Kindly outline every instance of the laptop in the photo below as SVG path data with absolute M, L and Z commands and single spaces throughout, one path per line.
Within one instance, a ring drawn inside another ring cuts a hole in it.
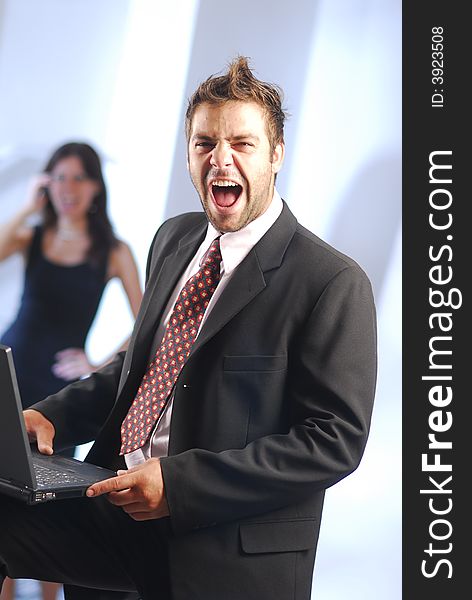
M 57 455 L 48 456 L 40 454 L 36 449 L 36 443 L 30 445 L 23 418 L 22 407 L 11 348 L 0 343 L 0 492 L 23 501 L 31 505 L 48 501 L 80 497 L 85 495 L 86 490 L 91 484 L 101 480 L 116 476 L 116 472 L 78 460 Z

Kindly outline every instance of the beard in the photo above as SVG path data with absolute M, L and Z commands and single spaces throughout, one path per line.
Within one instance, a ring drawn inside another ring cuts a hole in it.
M 243 228 L 266 211 L 272 199 L 275 178 L 270 168 L 262 170 L 253 180 L 251 184 L 236 171 L 225 169 L 213 169 L 208 172 L 203 180 L 199 180 L 191 173 L 192 182 L 199 196 L 203 209 L 214 228 L 222 233 L 234 232 Z M 234 201 L 235 211 L 227 211 L 219 209 L 213 193 L 209 188 L 208 181 L 218 179 L 218 177 L 230 179 L 239 184 L 241 188 L 238 198 Z

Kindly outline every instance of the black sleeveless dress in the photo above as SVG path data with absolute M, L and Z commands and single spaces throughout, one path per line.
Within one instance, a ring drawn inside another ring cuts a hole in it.
M 1 343 L 11 347 L 17 374 L 18 383 L 24 408 L 58 391 L 68 383 L 54 375 L 51 368 L 55 361 L 55 355 L 58 351 L 72 347 L 84 349 L 87 336 L 97 311 L 106 282 L 107 263 L 95 267 L 88 263 L 82 263 L 75 266 L 63 266 L 50 261 L 42 254 L 42 228 L 36 226 L 28 255 L 24 278 L 24 286 L 19 310 L 13 322 L 1 338 Z

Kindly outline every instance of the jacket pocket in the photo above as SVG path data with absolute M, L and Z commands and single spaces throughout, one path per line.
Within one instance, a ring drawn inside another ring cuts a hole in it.
M 276 371 L 286 369 L 287 365 L 287 355 L 255 355 L 253 356 L 224 356 L 223 367 L 224 371 Z
M 240 524 L 240 538 L 242 550 L 247 554 L 262 553 L 266 553 L 289 552 L 307 550 L 315 547 L 317 534 L 315 528 L 315 520 L 311 519 L 299 519 L 295 520 L 271 522 L 252 523 Z

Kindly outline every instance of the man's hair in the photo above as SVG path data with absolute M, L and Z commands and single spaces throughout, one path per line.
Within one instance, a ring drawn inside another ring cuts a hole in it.
M 198 106 L 204 103 L 215 104 L 222 104 L 229 101 L 236 101 L 255 102 L 263 109 L 266 119 L 267 132 L 272 152 L 276 145 L 284 142 L 284 122 L 287 115 L 282 107 L 283 95 L 282 89 L 277 85 L 261 81 L 254 76 L 250 68 L 246 57 L 239 56 L 230 63 L 226 74 L 219 76 L 213 75 L 201 83 L 189 99 L 186 114 L 185 125 L 187 141 L 190 139 L 190 135 L 193 116 Z

